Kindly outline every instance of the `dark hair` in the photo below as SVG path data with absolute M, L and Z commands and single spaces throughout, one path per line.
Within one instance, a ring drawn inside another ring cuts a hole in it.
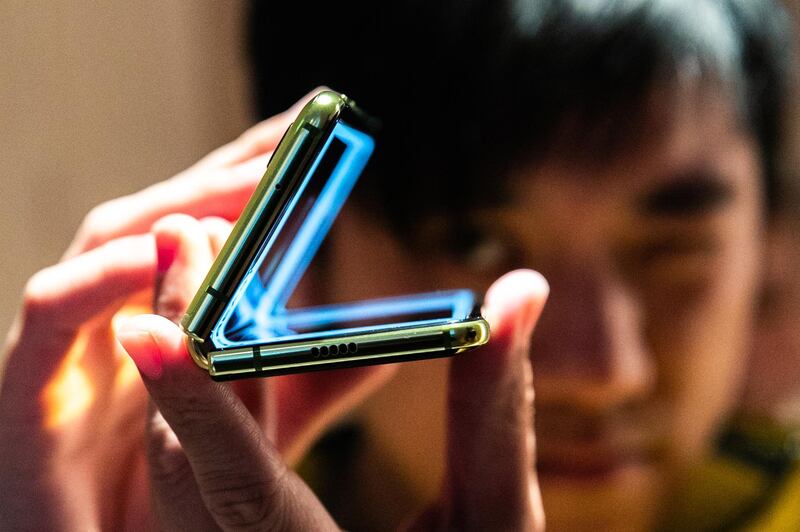
M 352 1 L 309 9 L 305 3 L 254 2 L 251 15 L 251 48 L 259 113 L 270 116 L 316 85 L 325 84 L 354 97 L 364 109 L 381 118 L 385 127 L 374 160 L 368 167 L 376 177 L 374 186 L 361 189 L 360 194 L 378 206 L 399 229 L 432 212 L 463 212 L 463 205 L 502 197 L 504 179 L 512 165 L 548 150 L 568 119 L 582 127 L 569 129 L 569 142 L 589 157 L 621 149 L 640 120 L 647 94 L 660 83 L 670 82 L 689 64 L 703 77 L 721 84 L 740 106 L 741 118 L 758 139 L 765 177 L 765 206 L 775 208 L 779 194 L 778 177 L 779 141 L 791 67 L 791 30 L 785 11 L 773 1 L 731 0 L 410 0 L 385 3 Z M 410 197 L 408 190 L 426 190 Z

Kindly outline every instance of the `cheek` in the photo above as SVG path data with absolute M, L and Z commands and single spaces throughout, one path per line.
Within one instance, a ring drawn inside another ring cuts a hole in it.
M 743 399 L 748 409 L 774 416 L 779 419 L 792 419 L 796 418 L 798 395 L 798 383 L 800 383 L 800 331 L 797 327 L 795 317 L 800 315 L 800 307 L 795 307 L 779 318 L 767 322 L 761 321 L 752 345 L 755 347 L 749 360 L 746 387 Z
M 723 252 L 708 280 L 696 295 L 687 295 L 683 305 L 676 303 L 672 312 L 656 311 L 649 317 L 648 337 L 659 364 L 660 381 L 664 396 L 672 408 L 677 453 L 695 458 L 707 449 L 718 427 L 735 408 L 742 386 L 753 330 L 756 286 L 759 275 L 760 239 L 756 231 L 757 223 L 747 223 L 747 216 L 741 215 L 730 222 Z M 681 313 L 673 310 L 682 308 Z

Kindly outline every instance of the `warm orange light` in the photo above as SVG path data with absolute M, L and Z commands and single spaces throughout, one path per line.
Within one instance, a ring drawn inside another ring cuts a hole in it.
M 44 389 L 41 397 L 45 413 L 44 426 L 48 429 L 58 429 L 76 420 L 91 407 L 96 395 L 96 383 L 92 382 L 83 364 L 83 358 L 86 353 L 92 333 L 92 328 L 84 328 L 79 333 L 66 355 L 61 365 Z M 117 357 L 109 352 L 108 361 L 116 365 L 112 390 L 124 389 L 138 380 L 138 371 L 129 357 L 123 354 Z M 113 334 L 120 319 L 129 316 L 150 312 L 151 308 L 140 304 L 130 304 L 122 308 L 112 318 L 109 334 Z M 107 347 L 114 351 L 121 350 L 112 337 Z
M 125 389 L 133 383 L 139 381 L 139 372 L 132 360 L 126 356 L 125 358 L 121 358 L 115 375 L 114 386 L 114 390 Z
M 73 343 L 64 360 L 55 375 L 43 390 L 42 399 L 44 406 L 45 416 L 44 423 L 46 428 L 53 429 L 60 427 L 75 420 L 90 407 L 94 398 L 94 388 L 84 369 L 80 365 L 80 360 L 88 344 L 88 334 L 83 330 Z

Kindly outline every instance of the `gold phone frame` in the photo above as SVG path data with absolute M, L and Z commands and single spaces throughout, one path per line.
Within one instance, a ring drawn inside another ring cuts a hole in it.
M 182 319 L 181 326 L 187 336 L 188 350 L 196 364 L 207 371 L 216 380 L 280 374 L 449 356 L 486 343 L 490 334 L 488 323 L 474 310 L 470 317 L 435 324 L 387 327 L 375 326 L 370 331 L 351 334 L 338 334 L 333 331 L 330 336 L 296 341 L 274 341 L 241 347 L 218 349 L 211 340 L 211 332 L 262 243 L 276 226 L 283 208 L 296 192 L 297 186 L 337 122 L 344 116 L 349 124 L 365 130 L 370 129 L 374 121 L 357 108 L 349 98 L 333 91 L 322 91 L 309 102 L 290 126 L 274 152 L 264 175 Z

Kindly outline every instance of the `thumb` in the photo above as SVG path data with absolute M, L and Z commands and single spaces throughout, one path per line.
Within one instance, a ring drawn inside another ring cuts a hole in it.
M 308 487 L 288 468 L 244 405 L 227 385 L 212 380 L 190 360 L 181 331 L 174 323 L 160 316 L 144 315 L 134 317 L 122 324 L 117 332 L 118 339 L 139 368 L 148 391 L 164 420 L 174 432 L 189 463 L 202 501 L 213 519 L 222 529 L 241 528 L 261 529 L 284 525 L 289 529 L 333 529 L 335 524 Z M 196 506 L 177 509 L 187 513 L 197 512 Z
M 489 344 L 472 352 L 457 356 L 453 359 L 450 372 L 448 442 L 443 514 L 447 527 L 461 529 L 543 529 L 544 517 L 534 466 L 533 399 L 532 373 L 529 356 L 530 337 L 549 293 L 548 285 L 542 276 L 530 270 L 518 270 L 505 275 L 493 284 L 487 294 L 484 312 L 492 327 L 492 338 Z

